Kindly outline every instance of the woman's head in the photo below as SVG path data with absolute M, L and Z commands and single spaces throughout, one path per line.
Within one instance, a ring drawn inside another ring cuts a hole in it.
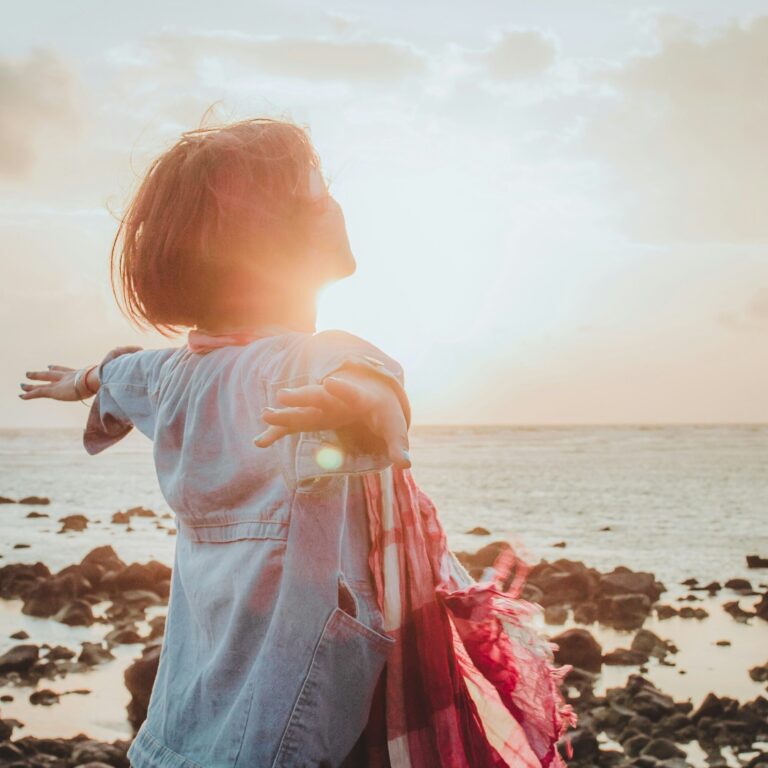
M 204 327 L 272 321 L 271 308 L 292 301 L 308 299 L 325 283 L 351 274 L 355 267 L 340 206 L 327 190 L 318 157 L 304 129 L 292 123 L 269 118 L 255 118 L 219 127 L 191 130 L 152 163 L 123 217 L 111 250 L 113 291 L 118 280 L 128 316 L 137 324 L 152 326 L 164 334 L 180 332 L 184 327 Z

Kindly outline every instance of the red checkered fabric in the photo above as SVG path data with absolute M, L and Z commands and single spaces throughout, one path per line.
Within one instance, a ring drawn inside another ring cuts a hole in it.
M 555 746 L 576 717 L 569 705 L 565 704 L 559 688 L 567 667 L 553 668 L 552 647 L 534 628 L 531 615 L 539 608 L 519 597 L 527 567 L 507 548 L 494 563 L 494 578 L 476 583 L 450 551 L 434 504 L 416 484 L 409 470 L 392 468 L 364 476 L 372 547 L 369 558 L 386 632 L 396 639 L 375 697 L 366 733 L 367 765 L 371 768 L 506 768 L 559 768 L 565 765 Z M 515 582 L 504 591 L 503 586 L 514 576 Z

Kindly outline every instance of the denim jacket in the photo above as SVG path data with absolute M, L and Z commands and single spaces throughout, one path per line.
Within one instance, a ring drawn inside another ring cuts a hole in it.
M 289 435 L 265 449 L 254 446 L 252 439 L 267 426 L 259 416 L 264 405 L 278 406 L 275 393 L 281 388 L 317 382 L 345 365 L 358 365 L 378 372 L 395 386 L 410 421 L 401 365 L 369 342 L 340 330 L 313 334 L 288 332 L 199 354 L 182 347 L 110 353 L 99 363 L 100 388 L 92 404 L 83 438 L 86 450 L 94 455 L 122 438 L 134 426 L 153 440 L 153 453 L 160 489 L 176 517 L 177 535 L 165 634 L 147 716 L 127 751 L 133 768 L 264 768 L 340 766 L 366 725 L 373 692 L 394 640 L 383 631 L 368 562 L 369 539 L 361 474 L 385 469 L 390 465 L 383 442 L 332 430 Z

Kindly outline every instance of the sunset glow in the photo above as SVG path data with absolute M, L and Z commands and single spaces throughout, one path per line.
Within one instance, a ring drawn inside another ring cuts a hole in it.
M 768 45 L 768 18 L 753 0 L 734 6 L 689 1 L 643 7 L 593 2 L 575 14 L 567 3 L 483 3 L 471 14 L 451 8 L 427 3 L 389 16 L 372 4 L 325 12 L 304 3 L 218 13 L 203 4 L 189 9 L 183 20 L 160 4 L 94 12 L 83 29 L 55 2 L 45 11 L 20 8 L 2 34 L 3 145 L 0 157 L 0 231 L 2 274 L 0 310 L 6 333 L 1 426 L 78 425 L 85 411 L 42 402 L 28 409 L 11 397 L 18 371 L 54 363 L 77 366 L 97 361 L 115 344 L 169 345 L 160 335 L 139 333 L 119 314 L 107 283 L 108 252 L 121 210 L 149 162 L 215 105 L 214 121 L 262 115 L 286 116 L 309 127 L 333 195 L 342 204 L 358 273 L 323 291 L 317 329 L 344 328 L 370 340 L 403 364 L 416 423 L 752 422 L 768 420 L 766 333 L 768 329 L 768 175 L 765 50 Z

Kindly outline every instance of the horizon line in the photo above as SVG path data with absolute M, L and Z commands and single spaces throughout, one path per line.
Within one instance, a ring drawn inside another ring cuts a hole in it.
M 696 421 L 620 422 L 615 422 L 417 422 L 411 425 L 411 429 L 418 428 L 480 428 L 487 427 L 500 428 L 523 429 L 547 428 L 551 429 L 566 428 L 618 428 L 625 427 L 648 428 L 683 427 L 768 427 L 768 421 Z M 82 431 L 85 427 L 71 426 L 0 426 L 0 432 L 15 431 Z

